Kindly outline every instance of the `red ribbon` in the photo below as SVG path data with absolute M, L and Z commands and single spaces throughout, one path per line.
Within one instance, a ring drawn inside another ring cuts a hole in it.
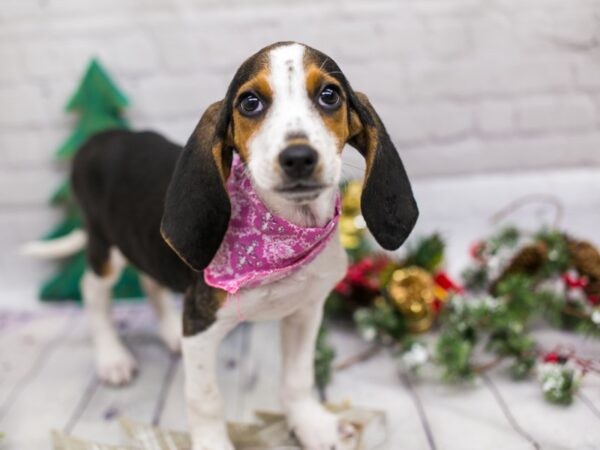
M 459 285 L 451 279 L 447 273 L 442 271 L 436 274 L 434 278 L 435 283 L 442 288 L 448 291 L 453 291 L 459 293 L 463 293 L 464 289 Z

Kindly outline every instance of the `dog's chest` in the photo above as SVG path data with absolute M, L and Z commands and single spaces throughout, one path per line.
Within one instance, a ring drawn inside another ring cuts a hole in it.
M 246 320 L 275 320 L 289 315 L 299 307 L 308 303 L 318 304 L 324 300 L 327 294 L 345 274 L 347 267 L 347 256 L 340 242 L 337 231 L 324 249 L 316 258 L 285 278 L 270 284 L 249 289 L 242 289 L 236 294 L 229 296 L 229 300 L 226 305 L 219 310 L 219 318 L 230 318 L 235 315 Z

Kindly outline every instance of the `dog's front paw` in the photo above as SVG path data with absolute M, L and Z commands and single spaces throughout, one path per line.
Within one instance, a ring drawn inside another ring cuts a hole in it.
M 195 427 L 191 430 L 192 442 L 192 450 L 235 450 L 228 437 L 224 426 L 214 425 L 216 426 L 209 426 Z
M 288 408 L 287 417 L 289 426 L 306 450 L 344 450 L 348 448 L 348 443 L 347 438 L 351 438 L 355 433 L 354 428 L 346 424 L 342 424 L 335 415 L 327 411 L 318 403 L 314 400 L 310 399 L 292 405 Z
M 96 355 L 96 368 L 97 374 L 101 381 L 109 385 L 118 386 L 131 382 L 137 370 L 137 362 L 131 353 L 122 345 L 102 345 L 97 348 Z

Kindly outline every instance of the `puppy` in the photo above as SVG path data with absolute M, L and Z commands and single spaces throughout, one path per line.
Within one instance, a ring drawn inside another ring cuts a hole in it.
M 165 298 L 165 288 L 184 293 L 182 346 L 186 380 L 185 393 L 193 450 L 232 450 L 223 417 L 223 408 L 215 377 L 215 361 L 218 344 L 242 320 L 281 320 L 283 356 L 282 403 L 291 428 L 307 450 L 340 449 L 339 423 L 312 397 L 314 348 L 325 298 L 346 272 L 347 259 L 337 235 L 338 193 L 342 148 L 349 143 L 365 157 L 367 166 L 361 201 L 362 214 L 375 239 L 386 249 L 397 249 L 409 235 L 417 219 L 418 210 L 402 163 L 379 117 L 365 95 L 353 90 L 335 61 L 318 51 L 299 43 L 285 42 L 268 46 L 246 60 L 237 71 L 223 99 L 209 106 L 183 149 L 150 132 L 109 131 L 96 135 L 85 144 L 75 157 L 71 184 L 84 216 L 89 266 L 81 282 L 84 301 L 91 318 L 99 377 L 115 385 L 131 380 L 136 363 L 120 340 L 109 316 L 110 292 L 127 260 L 142 273 L 142 280 L 159 315 L 161 335 L 171 349 L 178 350 L 178 319 Z M 286 267 L 271 271 L 276 277 L 260 279 L 260 270 L 272 259 L 256 257 L 262 234 L 256 235 L 235 252 L 230 247 L 245 236 L 230 234 L 240 220 L 254 220 L 231 194 L 250 195 L 265 218 L 259 230 L 277 241 L 271 256 Z M 220 289 L 219 274 L 237 282 L 239 273 L 252 273 L 251 279 Z M 212 267 L 218 259 L 223 264 L 236 260 L 236 267 Z M 293 252 L 306 241 L 308 250 L 300 256 Z M 314 248 L 304 232 L 317 236 Z M 268 230 L 271 221 L 280 226 Z

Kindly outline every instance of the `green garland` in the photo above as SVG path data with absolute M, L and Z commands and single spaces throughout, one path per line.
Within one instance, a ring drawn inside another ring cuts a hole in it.
M 506 361 L 509 372 L 516 381 L 532 377 L 537 372 L 545 399 L 554 404 L 570 404 L 583 374 L 593 366 L 555 352 L 544 352 L 530 334 L 531 324 L 542 320 L 552 327 L 579 332 L 598 337 L 600 333 L 599 309 L 586 301 L 570 299 L 564 290 L 553 288 L 550 282 L 560 280 L 563 273 L 572 269 L 573 262 L 568 250 L 568 238 L 557 231 L 543 230 L 533 235 L 532 240 L 545 245 L 548 258 L 539 261 L 533 269 L 525 263 L 520 270 L 515 266 L 516 258 L 511 260 L 512 270 L 505 270 L 498 280 L 492 279 L 489 261 L 508 249 L 516 252 L 524 235 L 512 227 L 501 230 L 478 247 L 488 255 L 484 258 L 475 252 L 479 262 L 464 272 L 465 286 L 475 293 L 464 297 L 455 295 L 438 319 L 439 334 L 431 360 L 441 368 L 443 379 L 450 382 L 459 382 L 471 379 L 475 375 Z M 476 347 L 482 348 L 494 357 L 489 364 L 476 364 L 473 354 Z M 409 346 L 398 357 L 411 359 L 410 353 L 413 349 Z
M 321 325 L 317 339 L 314 364 L 315 380 L 318 390 L 323 392 L 327 385 L 330 383 L 332 375 L 332 363 L 335 357 L 335 351 L 328 341 L 328 331 L 325 325 Z
M 353 322 L 362 338 L 392 349 L 402 371 L 416 377 L 426 363 L 439 369 L 442 379 L 452 383 L 465 382 L 497 366 L 504 366 L 515 380 L 533 379 L 537 375 L 545 399 L 554 404 L 570 404 L 583 375 L 590 371 L 600 372 L 600 362 L 584 360 L 562 349 L 552 350 L 544 349 L 530 334 L 533 323 L 545 322 L 549 326 L 600 337 L 600 315 L 598 292 L 600 284 L 600 253 L 590 244 L 575 240 L 556 230 L 543 229 L 533 234 L 526 234 L 514 227 L 506 227 L 472 247 L 473 264 L 462 273 L 465 290 L 442 283 L 445 290 L 436 285 L 434 289 L 448 294 L 439 310 L 431 311 L 434 339 L 422 339 L 418 333 L 411 332 L 411 324 L 415 324 L 414 311 L 403 309 L 406 299 L 393 290 L 395 272 L 403 276 L 416 268 L 431 274 L 432 279 L 441 273 L 445 242 L 436 234 L 419 240 L 401 261 L 376 254 L 365 245 L 366 237 L 349 252 L 351 263 L 346 278 L 330 296 L 325 310 L 328 321 L 342 320 Z M 320 387 L 325 386 L 330 378 L 334 352 L 328 345 L 323 331 L 318 342 L 316 372 Z

